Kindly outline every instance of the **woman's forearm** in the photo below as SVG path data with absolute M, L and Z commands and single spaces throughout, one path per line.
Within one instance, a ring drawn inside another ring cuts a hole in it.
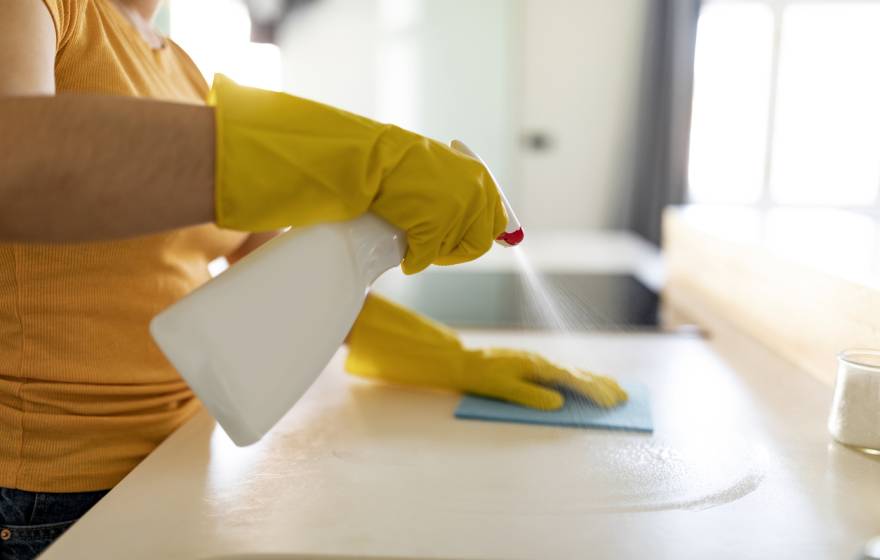
M 213 221 L 214 217 L 213 191 L 215 150 L 213 109 L 209 107 L 106 96 L 67 94 L 54 97 L 0 98 L 0 241 L 33 242 L 68 242 L 124 238 Z

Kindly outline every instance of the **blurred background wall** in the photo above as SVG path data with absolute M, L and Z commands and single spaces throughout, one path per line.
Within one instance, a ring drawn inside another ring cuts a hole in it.
M 627 184 L 633 141 L 644 18 L 648 0 L 623 0 L 616 2 L 553 0 L 325 0 L 311 3 L 289 17 L 279 35 L 284 64 L 284 89 L 401 125 L 438 139 L 461 138 L 473 146 L 491 165 L 531 228 L 601 228 L 621 225 L 620 190 Z

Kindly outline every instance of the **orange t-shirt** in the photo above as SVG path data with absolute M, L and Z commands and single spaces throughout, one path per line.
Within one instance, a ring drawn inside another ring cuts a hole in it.
M 155 314 L 208 279 L 207 262 L 233 251 L 246 235 L 206 225 L 121 241 L 60 245 L 0 244 L 0 486 L 47 492 L 87 491 L 111 488 L 200 407 L 190 390 L 152 342 L 147 325 Z M 77 92 L 152 98 L 201 104 L 207 95 L 207 85 L 187 55 L 169 39 L 161 50 L 152 50 L 134 27 L 109 0 L 44 0 L 57 28 L 56 81 L 58 93 Z

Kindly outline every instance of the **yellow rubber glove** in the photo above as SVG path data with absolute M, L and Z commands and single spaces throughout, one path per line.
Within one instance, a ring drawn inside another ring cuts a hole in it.
M 465 349 L 454 331 L 380 297 L 371 294 L 348 337 L 349 352 L 345 367 L 349 372 L 359 376 L 406 384 L 455 390 L 514 402 L 525 406 L 546 410 L 559 409 L 564 403 L 564 397 L 552 387 L 562 387 L 588 397 L 601 406 L 610 407 L 625 401 L 628 396 L 613 379 L 557 365 L 534 353 L 508 349 Z
M 488 250 L 507 224 L 497 187 L 483 164 L 440 143 L 391 125 L 386 125 L 325 105 L 286 94 L 239 86 L 220 74 L 215 79 L 208 101 L 216 111 L 216 221 L 221 227 L 249 231 L 266 231 L 353 218 L 369 210 L 407 233 L 408 249 L 402 268 L 410 275 L 432 264 L 454 264 L 474 259 Z

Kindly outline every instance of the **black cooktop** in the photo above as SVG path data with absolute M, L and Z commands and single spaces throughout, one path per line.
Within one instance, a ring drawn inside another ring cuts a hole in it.
M 380 291 L 397 301 L 446 324 L 454 327 L 589 331 L 642 330 L 657 330 L 659 322 L 659 297 L 631 275 L 609 274 L 542 274 L 541 279 L 544 294 L 533 288 L 524 275 L 513 272 L 440 272 L 426 271 L 394 286 L 385 286 Z

